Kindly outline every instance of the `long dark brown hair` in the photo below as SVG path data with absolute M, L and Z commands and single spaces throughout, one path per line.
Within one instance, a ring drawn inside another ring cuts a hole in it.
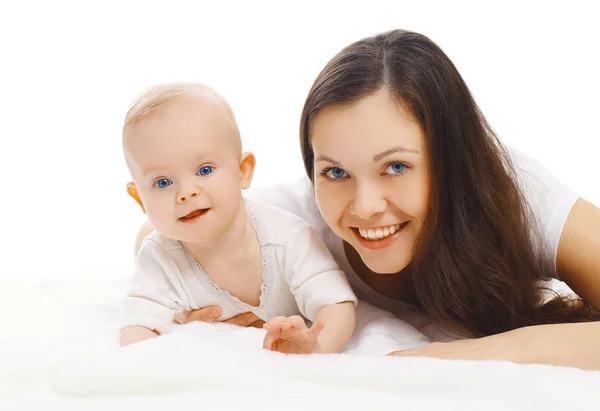
M 535 219 L 517 182 L 510 154 L 498 139 L 482 114 L 457 69 L 441 49 L 427 37 L 414 32 L 395 30 L 358 41 L 341 50 L 321 71 L 308 94 L 301 117 L 300 142 L 307 174 L 312 180 L 314 156 L 310 139 L 310 126 L 312 117 L 327 106 L 350 104 L 381 90 L 387 91 L 421 126 L 427 140 L 431 174 L 430 204 L 426 220 L 413 250 L 414 256 L 409 268 L 419 303 L 431 318 L 440 322 L 454 335 L 476 337 L 494 334 L 529 325 L 594 320 L 599 318 L 597 311 L 580 299 L 556 296 L 545 303 L 542 299 L 545 289 L 541 280 L 556 277 L 552 254 L 539 234 Z

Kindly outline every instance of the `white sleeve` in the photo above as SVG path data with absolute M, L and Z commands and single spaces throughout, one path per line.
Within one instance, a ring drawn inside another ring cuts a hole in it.
M 299 223 L 290 231 L 286 245 L 283 271 L 291 291 L 294 295 L 300 311 L 307 318 L 313 322 L 320 308 L 329 305 L 352 301 L 356 307 L 357 299 L 346 277 L 345 273 L 341 270 L 313 227 L 305 223 Z
M 177 275 L 173 266 L 160 246 L 154 241 L 146 239 L 140 249 L 136 262 L 132 284 L 123 302 L 120 321 L 120 329 L 131 326 L 140 326 L 155 330 L 161 334 L 168 332 L 172 324 L 175 313 L 182 309 L 176 289 Z
M 514 151 L 513 158 L 516 173 L 520 186 L 533 214 L 541 240 L 551 253 L 551 258 L 556 268 L 556 254 L 563 229 L 569 215 L 576 201 L 580 198 L 579 194 L 563 183 L 540 162 L 518 151 Z
M 321 217 L 316 205 L 313 192 L 312 184 L 307 177 L 303 177 L 285 183 L 281 183 L 262 187 L 249 189 L 247 193 L 248 198 L 257 200 L 271 205 L 284 210 L 301 218 L 306 221 L 314 227 L 320 222 Z

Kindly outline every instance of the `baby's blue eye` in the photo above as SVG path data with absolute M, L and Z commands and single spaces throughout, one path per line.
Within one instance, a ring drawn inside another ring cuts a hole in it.
M 215 169 L 211 166 L 204 166 L 199 169 L 197 174 L 203 176 L 205 176 L 211 174 L 214 170 Z
M 407 167 L 406 165 L 400 162 L 396 162 L 389 164 L 386 168 L 385 173 L 388 174 L 394 175 L 395 174 L 400 174 L 406 171 Z
M 172 184 L 172 183 L 169 179 L 165 178 L 158 179 L 154 184 L 155 187 L 162 189 L 166 188 Z
M 328 169 L 326 172 L 327 177 L 331 179 L 340 179 L 346 177 L 346 172 L 342 168 L 336 167 L 335 167 Z

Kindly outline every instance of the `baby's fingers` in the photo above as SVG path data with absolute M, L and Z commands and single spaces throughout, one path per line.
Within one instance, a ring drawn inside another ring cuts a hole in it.
M 284 323 L 288 320 L 288 318 L 283 316 L 277 316 L 279 317 L 274 317 L 268 321 L 263 325 L 263 328 L 269 331 L 270 330 L 280 329 Z
M 263 342 L 263 348 L 268 350 L 275 351 L 277 350 L 277 345 L 279 340 L 281 336 L 281 327 L 277 326 L 273 326 L 272 328 L 268 330 Z
M 263 348 L 269 350 L 273 351 L 277 351 L 277 347 L 279 339 L 281 338 L 282 326 L 287 320 L 287 317 L 279 316 L 271 319 L 262 326 L 267 332 L 263 341 Z
M 293 315 L 295 316 L 291 316 L 283 323 L 282 328 L 286 329 L 290 329 L 293 328 L 297 330 L 300 330 L 306 328 L 306 325 L 304 320 L 301 316 L 297 315 Z

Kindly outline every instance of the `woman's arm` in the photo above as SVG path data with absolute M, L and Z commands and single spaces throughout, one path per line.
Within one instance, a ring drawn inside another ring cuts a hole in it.
M 175 315 L 175 322 L 182 324 L 185 324 L 196 321 L 209 322 L 214 322 L 223 314 L 219 306 L 210 306 L 186 312 L 179 316 Z M 265 322 L 253 313 L 251 312 L 245 312 L 222 322 L 226 323 L 246 327 L 262 328 Z
M 563 281 L 578 295 L 600 311 L 600 209 L 583 199 L 579 199 L 574 206 L 567 220 L 562 232 L 557 251 L 557 275 Z
M 395 356 L 424 356 L 451 359 L 494 360 L 506 360 L 524 364 L 539 363 L 600 370 L 600 322 L 546 325 L 527 327 L 485 338 L 464 340 L 447 343 L 436 343 L 417 349 L 398 351 L 389 354 Z M 600 309 L 600 209 L 580 198 L 574 206 L 567 220 L 561 236 L 557 252 L 557 272 L 559 277 L 577 294 L 597 309 Z
M 600 351 L 598 347 L 600 340 L 600 321 L 590 323 L 562 324 L 546 325 L 527 327 L 496 335 L 477 339 L 462 340 L 446 343 L 436 343 L 420 348 L 391 352 L 390 356 L 420 356 L 447 359 L 486 360 L 503 360 L 523 364 L 548 364 L 594 370 L 600 370 Z

